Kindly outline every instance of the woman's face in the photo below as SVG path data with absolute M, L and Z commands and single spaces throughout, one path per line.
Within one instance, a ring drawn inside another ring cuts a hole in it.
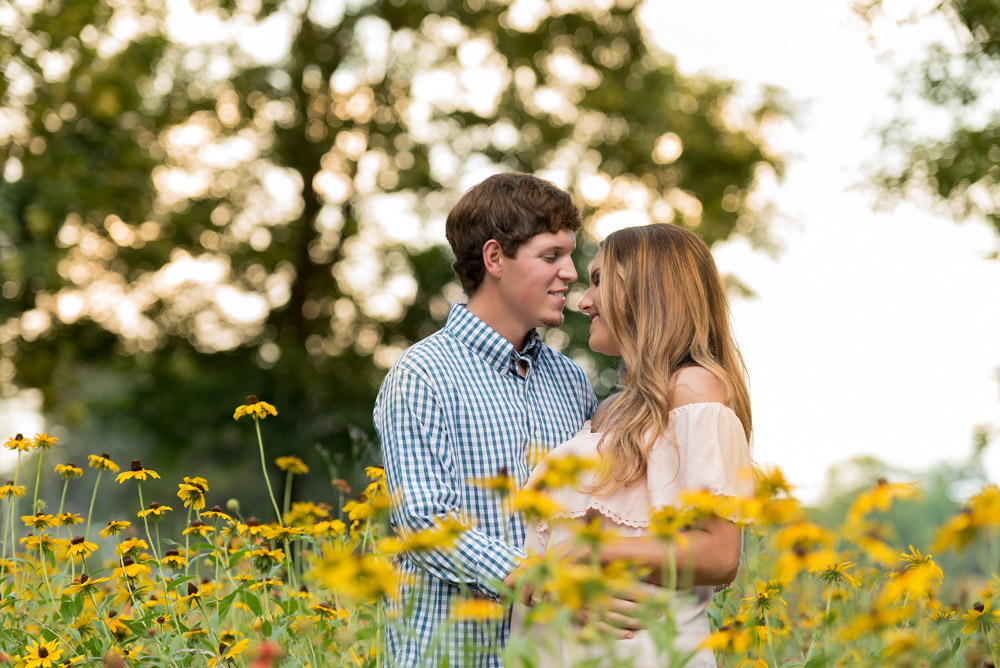
M 596 352 L 614 356 L 621 354 L 602 315 L 601 290 L 601 280 L 603 257 L 603 251 L 600 251 L 595 258 L 590 271 L 590 285 L 579 304 L 580 309 L 590 317 L 590 333 L 589 346 Z

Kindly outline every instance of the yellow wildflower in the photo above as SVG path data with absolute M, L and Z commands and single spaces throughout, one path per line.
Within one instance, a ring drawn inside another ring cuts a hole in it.
M 141 460 L 136 459 L 131 461 L 131 466 L 129 471 L 120 473 L 116 478 L 116 482 L 120 484 L 129 479 L 134 479 L 138 481 L 144 481 L 149 477 L 155 479 L 161 478 L 157 472 L 143 468 Z
M 13 437 L 9 438 L 4 444 L 5 447 L 11 450 L 26 451 L 32 449 L 33 445 L 32 441 L 23 437 L 23 436 L 20 432 Z
M 52 448 L 58 440 L 58 437 L 50 436 L 46 433 L 42 433 L 35 436 L 32 444 L 34 448 L 39 449 L 48 450 Z
M 183 501 L 184 507 L 191 507 L 195 510 L 200 510 L 204 509 L 206 504 L 204 495 L 205 489 L 199 485 L 185 482 L 178 484 L 179 489 L 176 495 Z
M 172 507 L 161 505 L 154 501 L 155 502 L 150 502 L 148 508 L 137 512 L 137 517 L 144 518 L 152 516 L 155 520 L 165 515 L 166 512 L 171 512 L 173 511 Z
M 221 519 L 229 523 L 234 522 L 233 518 L 229 515 L 222 511 L 221 506 L 215 505 L 209 510 L 201 513 L 201 517 L 206 517 L 212 519 Z
M 119 466 L 111 460 L 108 454 L 105 453 L 101 455 L 90 454 L 88 458 L 88 466 L 98 470 L 109 470 L 116 474 L 119 470 Z
M 110 520 L 107 526 L 99 532 L 100 536 L 105 537 L 109 537 L 113 535 L 117 535 L 124 529 L 131 526 L 131 522 L 123 521 Z
M 38 530 L 42 530 L 56 525 L 55 516 L 46 514 L 42 512 L 37 513 L 32 515 L 21 516 L 21 519 L 25 526 Z
M 160 562 L 163 566 L 170 566 L 177 569 L 183 568 L 187 564 L 187 559 L 176 550 L 167 550 Z
M 284 542 L 296 539 L 304 533 L 303 529 L 292 527 L 284 524 L 279 526 L 275 525 L 270 525 L 263 527 L 262 534 L 266 539 Z
M 77 513 L 63 512 L 55 516 L 56 523 L 60 526 L 71 526 L 82 523 L 83 519 L 81 515 Z
M 967 635 L 977 632 L 987 635 L 1000 618 L 1000 610 L 990 611 L 991 600 L 986 600 L 985 604 L 977 601 L 961 618 L 964 623 L 961 632 Z
M 205 524 L 200 520 L 193 520 L 189 526 L 182 531 L 182 535 L 189 535 L 196 534 L 202 538 L 206 537 L 208 533 L 216 531 L 214 527 Z
M 280 469 L 293 474 L 294 475 L 303 475 L 309 473 L 309 468 L 299 457 L 293 456 L 284 456 L 276 458 L 275 463 Z
M 523 489 L 514 494 L 513 506 L 514 510 L 519 511 L 523 513 L 530 518 L 550 519 L 560 509 L 559 505 L 550 495 L 538 490 L 528 489 Z
M 847 572 L 856 565 L 851 561 L 842 561 L 840 562 L 833 562 L 811 569 L 811 573 L 814 577 L 823 581 L 829 585 L 840 584 L 847 584 L 856 589 L 858 586 L 858 580 Z
M 59 644 L 56 640 L 50 641 L 39 640 L 35 643 L 26 646 L 27 654 L 22 657 L 25 668 L 50 668 L 56 665 L 60 658 L 64 650 L 59 648 Z
M 244 416 L 250 416 L 257 420 L 263 420 L 269 415 L 277 416 L 277 412 L 274 406 L 266 402 L 258 400 L 254 395 L 247 396 L 247 403 L 236 408 L 233 418 L 236 420 Z
M 68 551 L 68 555 L 73 558 L 84 558 L 88 556 L 92 553 L 97 550 L 97 545 L 91 542 L 85 540 L 83 536 L 76 536 L 70 542 L 70 546 Z
M 20 498 L 24 497 L 25 491 L 25 486 L 21 485 L 14 485 L 14 481 L 8 481 L 4 486 L 0 487 L 0 498 L 7 498 L 16 497 Z
M 85 572 L 65 588 L 65 592 L 71 595 L 88 594 L 95 592 L 98 584 L 109 581 L 109 578 L 103 578 L 91 579 Z
M 70 479 L 80 477 L 84 474 L 82 468 L 76 467 L 72 461 L 65 464 L 55 465 L 54 470 L 55 472 L 65 479 Z

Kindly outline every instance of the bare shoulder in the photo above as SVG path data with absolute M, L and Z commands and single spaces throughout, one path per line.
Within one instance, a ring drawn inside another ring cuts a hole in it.
M 703 402 L 711 402 L 726 403 L 728 399 L 723 385 L 717 377 L 711 371 L 699 366 L 690 366 L 682 369 L 673 375 L 671 382 L 672 396 L 670 410 L 674 409 L 684 405 Z

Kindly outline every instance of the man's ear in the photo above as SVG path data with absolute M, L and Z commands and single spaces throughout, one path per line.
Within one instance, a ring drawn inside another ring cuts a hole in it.
M 500 278 L 501 272 L 503 253 L 502 249 L 498 241 L 494 239 L 490 239 L 484 244 L 483 251 L 483 260 L 486 273 L 496 279 Z

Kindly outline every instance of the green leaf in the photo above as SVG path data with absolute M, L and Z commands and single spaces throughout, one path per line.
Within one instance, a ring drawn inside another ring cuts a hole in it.
M 258 616 L 262 614 L 262 608 L 260 600 L 252 593 L 244 590 L 240 592 L 242 600 L 251 610 L 254 614 Z

